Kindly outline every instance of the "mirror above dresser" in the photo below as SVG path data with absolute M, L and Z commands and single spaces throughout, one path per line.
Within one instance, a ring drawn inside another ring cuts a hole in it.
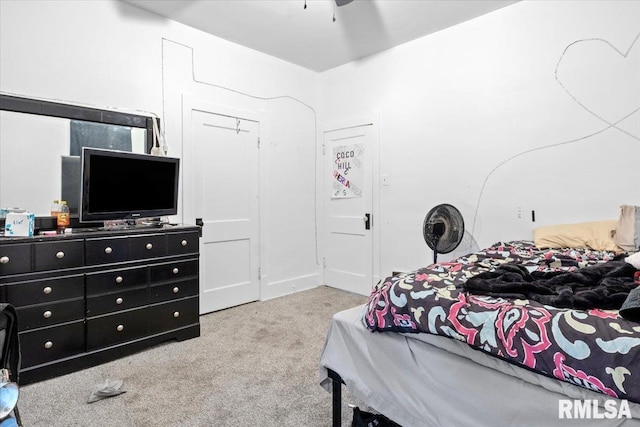
M 153 118 L 146 116 L 59 103 L 0 94 L 0 207 L 25 209 L 40 217 L 50 215 L 50 207 L 54 199 L 68 200 L 72 215 L 77 211 L 77 200 L 80 186 L 79 155 L 82 147 L 104 148 L 143 153 L 149 153 L 153 143 Z

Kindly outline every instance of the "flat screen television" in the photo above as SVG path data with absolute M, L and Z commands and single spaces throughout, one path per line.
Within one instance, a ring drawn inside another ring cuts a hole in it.
M 81 157 L 81 179 L 79 217 L 80 222 L 91 222 L 115 220 L 133 220 L 143 218 L 154 218 L 177 214 L 179 174 L 179 158 L 162 157 L 119 151 L 88 148 L 84 148 Z

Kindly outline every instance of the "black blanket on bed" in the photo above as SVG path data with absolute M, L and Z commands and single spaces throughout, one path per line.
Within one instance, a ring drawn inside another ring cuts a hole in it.
M 471 293 L 489 295 L 495 297 L 529 299 L 560 308 L 587 309 L 597 308 L 604 309 L 620 309 L 630 291 L 639 285 L 634 284 L 635 267 L 625 262 L 615 260 L 567 272 L 529 272 L 524 266 L 517 264 L 504 264 L 492 271 L 481 273 L 471 278 L 461 286 L 463 290 Z

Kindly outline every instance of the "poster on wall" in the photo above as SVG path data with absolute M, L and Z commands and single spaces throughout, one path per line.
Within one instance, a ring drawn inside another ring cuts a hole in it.
M 331 199 L 357 198 L 362 197 L 362 189 L 364 174 L 362 161 L 364 153 L 364 144 L 360 143 L 336 146 L 333 149 L 333 165 L 331 195 Z

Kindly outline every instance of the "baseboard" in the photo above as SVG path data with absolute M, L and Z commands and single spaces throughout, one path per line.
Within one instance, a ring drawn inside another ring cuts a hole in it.
M 319 273 L 312 273 L 314 274 L 304 275 L 278 281 L 268 282 L 268 278 L 264 276 L 261 278 L 266 281 L 266 282 L 261 291 L 261 300 L 267 300 L 291 294 L 298 292 L 315 288 L 321 285 L 322 280 Z

